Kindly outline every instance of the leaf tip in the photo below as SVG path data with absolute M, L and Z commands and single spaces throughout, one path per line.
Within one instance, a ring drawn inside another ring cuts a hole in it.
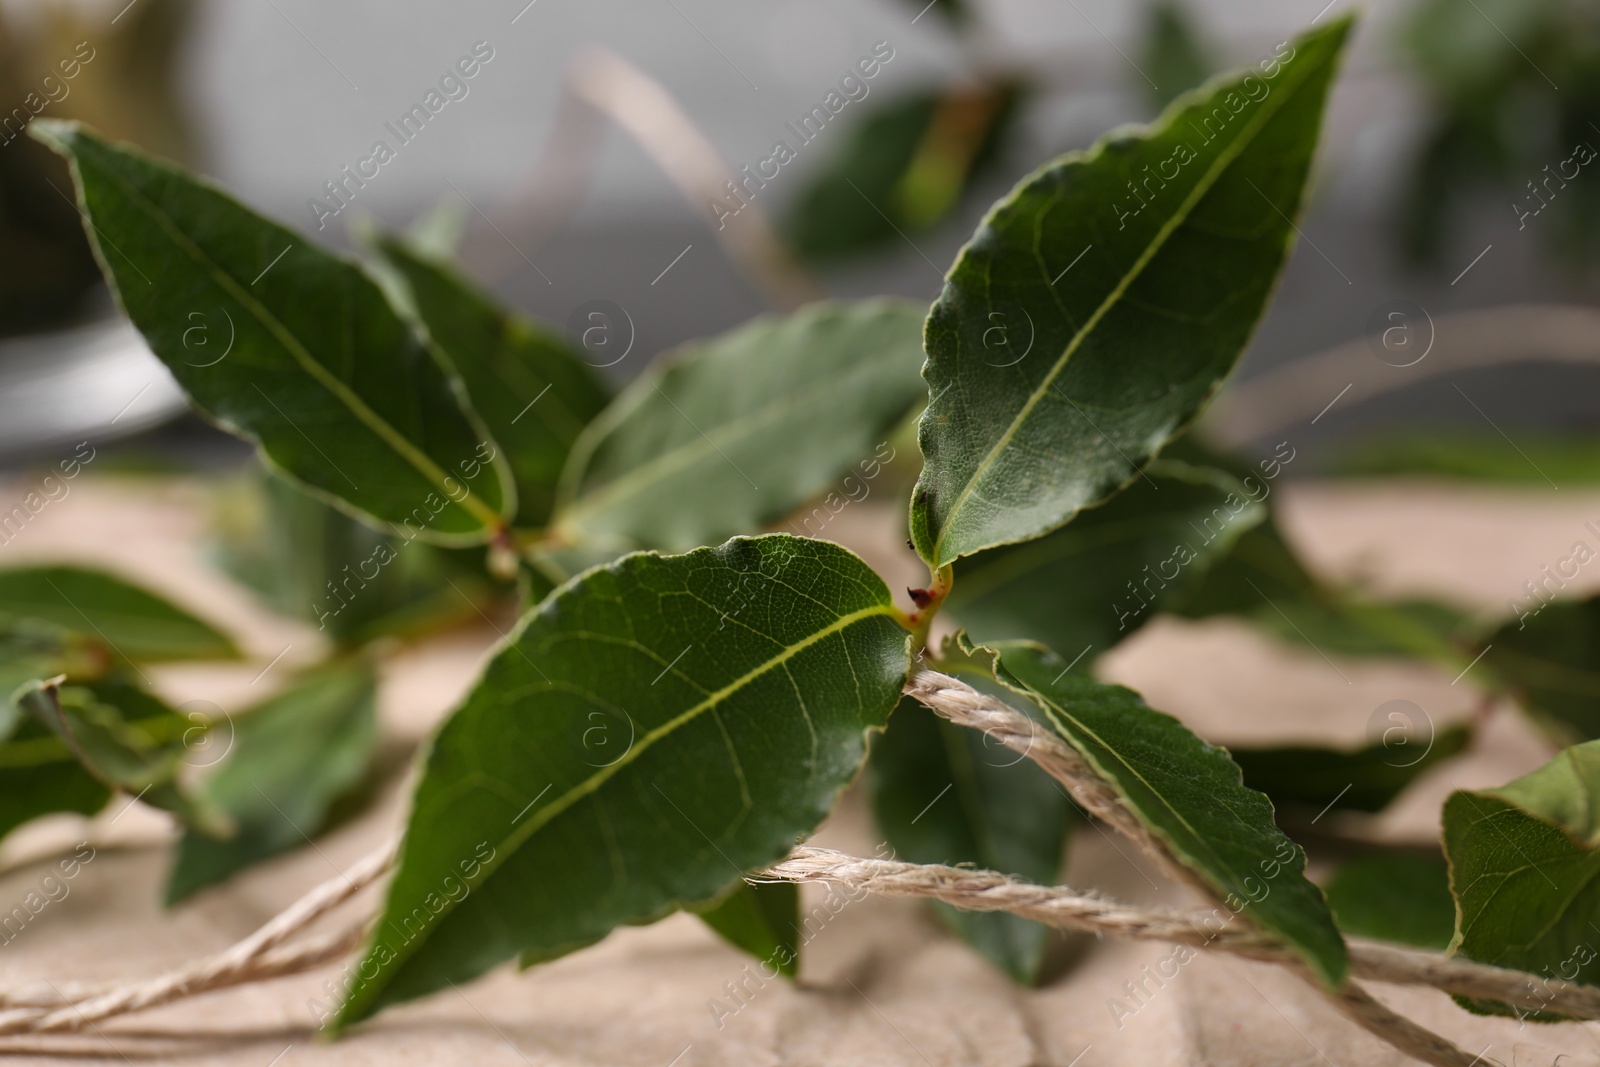
M 27 131 L 30 136 L 58 153 L 66 154 L 72 150 L 74 143 L 83 130 L 82 124 L 76 120 L 48 118 L 39 118 L 28 124 Z

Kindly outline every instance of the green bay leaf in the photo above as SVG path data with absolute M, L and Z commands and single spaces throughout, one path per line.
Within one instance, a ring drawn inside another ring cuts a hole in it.
M 837 261 L 863 255 L 943 222 L 961 203 L 976 181 L 994 168 L 1022 110 L 1028 92 L 1018 83 L 951 84 L 865 105 L 863 114 L 843 116 L 852 124 L 838 150 L 800 190 L 784 222 L 785 236 L 798 255 L 816 261 Z
M 90 763 L 82 747 L 70 743 L 60 734 L 61 717 L 51 703 L 40 704 L 44 682 L 56 673 L 55 668 L 73 666 L 74 656 L 62 653 L 47 631 L 6 632 L 0 623 L 0 685 L 6 686 L 7 702 L 0 716 L 0 840 L 20 825 L 47 814 L 66 813 L 92 815 L 103 809 L 119 786 Z M 140 749 L 182 753 L 186 741 L 195 741 L 195 721 L 181 715 L 115 670 L 107 676 L 102 665 L 93 681 L 77 678 L 64 691 L 77 706 L 92 706 L 101 717 L 132 728 Z M 165 781 L 142 798 L 183 815 L 189 810 L 184 798 Z M 38 709 L 50 713 L 41 719 Z
M 800 945 L 799 886 L 788 882 L 748 883 L 740 882 L 729 895 L 712 906 L 698 912 L 700 918 L 720 936 L 778 974 L 792 978 L 798 973 Z
M 49 735 L 39 740 L 56 741 L 95 782 L 108 789 L 123 791 L 149 805 L 172 813 L 187 825 L 206 833 L 219 834 L 228 830 L 227 817 L 204 797 L 187 788 L 179 779 L 189 753 L 194 723 L 152 695 L 126 682 L 106 681 L 88 685 L 60 685 L 58 678 L 28 685 L 17 692 L 13 700 Z M 53 763 L 58 756 L 41 744 L 32 752 Z
M 543 600 L 488 664 L 484 676 L 435 737 L 415 794 L 399 865 L 378 928 L 339 1017 L 346 1025 L 390 1004 L 473 978 L 506 959 L 543 960 L 596 940 L 620 924 L 651 922 L 676 909 L 712 903 L 747 872 L 776 861 L 822 820 L 865 757 L 867 731 L 881 728 L 898 699 L 907 667 L 907 640 L 883 581 L 853 554 L 827 542 L 770 534 L 676 556 L 636 553 L 580 576 Z
M 447 264 L 420 254 L 402 240 L 386 237 L 376 243 L 385 263 L 402 277 L 415 313 L 448 365 L 460 376 L 470 401 L 506 454 L 516 479 L 518 508 L 513 522 L 520 527 L 543 527 L 554 504 L 556 487 L 568 453 L 581 431 L 606 405 L 610 397 L 598 376 L 563 340 L 521 316 L 511 314 Z
M 1379 939 L 1434 950 L 1445 950 L 1452 939 L 1456 911 L 1449 887 L 1448 866 L 1441 854 L 1393 853 L 1363 857 L 1344 864 L 1326 886 L 1326 895 L 1340 927 L 1346 934 Z
M 1335 451 L 1329 467 L 1335 476 L 1363 478 L 1386 476 L 1548 488 L 1551 482 L 1570 487 L 1594 485 L 1600 478 L 1600 441 L 1569 435 L 1544 434 L 1534 437 L 1521 433 L 1516 450 L 1509 450 L 1498 436 L 1438 430 L 1423 434 L 1413 432 L 1367 435 Z
M 1458 726 L 1424 737 L 1402 735 L 1398 721 L 1390 744 L 1380 743 L 1350 750 L 1305 745 L 1230 749 L 1233 760 L 1241 767 L 1246 785 L 1267 795 L 1275 805 L 1316 813 L 1332 809 L 1376 813 L 1387 806 L 1413 781 L 1434 766 L 1464 751 L 1471 742 L 1472 730 L 1466 726 Z M 1406 724 L 1420 731 L 1422 724 Z
M 921 314 L 912 303 L 877 299 L 852 303 L 822 302 L 785 317 L 763 318 L 714 339 L 691 344 L 656 361 L 581 435 L 565 471 L 554 527 L 568 543 L 677 550 L 717 543 L 777 521 L 830 488 L 843 494 L 842 479 L 865 465 L 882 464 L 879 448 L 925 393 L 917 372 L 921 359 Z
M 167 600 L 117 576 L 97 569 L 63 565 L 0 569 L 0 616 L 17 623 L 28 619 L 42 622 L 89 642 L 101 644 L 112 655 L 133 662 L 236 658 L 240 655 L 230 639 L 213 626 Z
M 1450 887 L 1457 906 L 1453 953 L 1482 962 L 1590 985 L 1600 985 L 1600 933 L 1594 925 L 1600 902 L 1600 741 L 1590 741 L 1564 750 L 1542 768 L 1496 789 L 1456 791 L 1446 802 L 1443 813 L 1443 843 L 1450 867 Z M 1471 1011 L 1553 1022 L 1562 1017 L 1546 1012 L 1526 1013 L 1501 1002 L 1456 998 Z M 1537 994 L 1539 986 L 1530 976 L 1530 989 Z
M 367 770 L 377 735 L 375 715 L 375 676 L 365 661 L 330 666 L 299 679 L 289 689 L 213 728 L 220 743 L 230 744 L 224 761 L 202 787 L 209 800 L 233 820 L 233 834 L 220 839 L 190 830 L 178 844 L 165 891 L 166 903 L 174 903 L 253 864 L 302 845 L 323 829 L 333 802 L 360 782 Z
M 85 770 L 70 750 L 48 727 L 31 716 L 22 716 L 14 725 L 6 740 L 0 744 L 0 840 L 20 825 L 44 815 L 58 813 L 93 815 L 104 807 L 111 796 L 111 789 Z
M 1310 648 L 1323 655 L 1384 658 L 1424 658 L 1446 667 L 1452 675 L 1464 669 L 1474 657 L 1480 628 L 1465 612 L 1445 604 L 1421 599 L 1379 601 L 1352 589 L 1336 587 L 1311 574 L 1279 529 L 1270 495 L 1270 480 L 1231 458 L 1209 452 L 1186 439 L 1178 442 L 1158 463 L 1175 454 L 1222 470 L 1246 484 L 1269 490 L 1262 498 L 1266 513 L 1246 528 L 1182 587 L 1167 594 L 1160 607 L 1184 618 L 1199 619 L 1220 615 L 1240 616 L 1281 640 Z M 1276 460 L 1261 461 L 1262 470 L 1279 471 Z
M 1024 544 L 991 549 L 957 563 L 954 584 L 944 606 L 979 644 L 1026 638 L 1075 655 L 1101 655 L 1199 584 L 1214 560 L 1230 555 L 1234 544 L 1268 513 L 1239 482 L 1221 472 L 1161 458 L 1151 463 L 1133 485 L 1099 507 L 1082 513 L 1063 529 Z
M 279 612 L 314 623 L 319 631 L 341 646 L 356 646 L 387 635 L 412 637 L 480 618 L 478 612 L 494 598 L 496 584 L 485 571 L 485 553 L 479 547 L 447 548 L 374 528 L 263 468 L 250 470 L 219 493 L 216 512 L 214 556 L 222 568 Z
M 916 550 L 935 568 L 992 546 L 1031 539 L 1052 530 L 1129 482 L 1136 470 L 1196 415 L 1237 361 L 1263 308 L 1292 241 L 1332 74 L 1352 22 L 1342 18 L 1284 45 L 1255 68 L 1223 76 L 1180 98 L 1152 127 L 1114 132 L 1091 149 L 1062 156 L 1034 173 L 992 209 L 955 263 L 927 320 L 925 376 L 932 399 L 918 431 L 926 466 L 912 499 L 911 524 Z
M 91 242 L 122 308 L 197 407 L 224 428 L 255 442 L 273 465 L 326 496 L 377 520 L 441 542 L 480 543 L 502 526 L 516 504 L 514 487 L 495 443 L 467 407 L 461 389 L 359 265 L 307 243 L 303 236 L 256 214 L 212 184 L 69 122 L 40 120 L 30 133 L 69 159 Z
M 1201 879 L 1227 904 L 1222 917 L 1235 908 L 1295 955 L 1327 986 L 1339 987 L 1348 971 L 1348 953 L 1321 891 L 1304 876 L 1305 853 L 1277 828 L 1270 800 L 1243 785 L 1240 772 L 1225 750 L 1206 743 L 1171 716 L 1153 710 L 1129 689 L 1093 681 L 1041 646 L 1017 642 L 998 645 L 997 676 L 1002 683 L 1037 702 L 1057 731 L 1121 797 L 1129 812 L 1166 845 L 1174 858 Z
M 1506 622 L 1487 640 L 1483 663 L 1498 680 L 1514 691 L 1526 710 L 1550 733 L 1566 742 L 1587 741 L 1600 737 L 1600 595 L 1580 600 L 1542 599 L 1550 592 L 1547 580 L 1536 595 L 1528 595 L 1512 605 L 1518 616 Z
M 1191 12 L 1175 0 L 1158 0 L 1146 9 L 1142 52 L 1138 71 L 1149 75 L 1149 81 L 1140 76 L 1134 88 L 1144 93 L 1156 109 L 1162 108 L 1181 93 L 1200 85 L 1216 69 Z

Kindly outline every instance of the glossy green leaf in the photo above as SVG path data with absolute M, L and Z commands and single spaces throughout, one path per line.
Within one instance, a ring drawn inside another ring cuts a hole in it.
M 402 277 L 415 313 L 447 363 L 461 377 L 469 400 L 507 456 L 516 479 L 518 508 L 513 522 L 520 527 L 542 527 L 550 516 L 562 467 L 578 434 L 606 405 L 610 397 L 596 374 L 558 337 L 518 315 L 511 314 L 446 264 L 416 253 L 406 242 L 392 237 L 381 239 L 377 246 L 387 264 Z
M 1324 890 L 1340 928 L 1347 934 L 1437 950 L 1446 949 L 1452 938 L 1455 921 L 1455 909 L 1449 886 L 1448 867 L 1442 856 L 1398 853 L 1363 857 L 1343 864 Z
M 1593 921 L 1600 912 L 1600 774 L 1600 740 L 1566 749 L 1545 766 L 1498 789 L 1454 792 L 1444 805 L 1443 838 L 1458 915 L 1453 952 L 1475 961 L 1600 986 L 1600 938 Z M 1503 1003 L 1457 998 L 1469 1010 L 1489 1014 L 1523 1014 Z M 1529 1017 L 1546 1022 L 1559 1016 L 1537 1011 Z
M 1227 905 L 1222 915 L 1237 908 L 1298 957 L 1329 987 L 1341 985 L 1348 970 L 1347 951 L 1320 890 L 1304 877 L 1305 853 L 1277 828 L 1270 800 L 1242 784 L 1240 772 L 1225 750 L 1205 743 L 1172 717 L 1150 709 L 1137 694 L 1066 669 L 1069 665 L 1041 646 L 1017 642 L 998 646 L 997 676 L 1004 684 L 1039 703 L 1056 729 L 1114 789 L 1137 819 L 1168 847 L 1172 855 L 1209 886 Z
M 1315 814 L 1334 809 L 1372 813 L 1381 811 L 1413 781 L 1434 766 L 1464 751 L 1471 742 L 1472 730 L 1464 725 L 1433 733 L 1431 723 L 1396 724 L 1387 739 L 1360 749 L 1346 750 L 1309 746 L 1286 746 L 1266 748 L 1230 748 L 1232 757 L 1242 770 L 1246 786 L 1266 794 L 1278 807 L 1299 809 Z
M 386 635 L 411 636 L 477 618 L 500 588 L 485 572 L 485 551 L 479 547 L 455 549 L 434 545 L 395 532 L 386 533 L 353 518 L 269 471 L 253 470 L 220 493 L 215 518 L 215 558 L 232 577 L 254 590 L 269 606 L 286 615 L 307 620 L 336 643 L 353 646 Z
M 493 657 L 479 683 L 435 737 L 416 791 L 399 864 L 380 923 L 339 1018 L 348 1024 L 384 1006 L 471 979 L 508 958 L 545 959 L 596 940 L 619 924 L 652 922 L 675 909 L 713 902 L 747 872 L 777 860 L 823 819 L 866 755 L 866 731 L 882 727 L 899 696 L 908 664 L 906 639 L 883 581 L 851 553 L 827 542 L 770 534 L 676 556 L 637 553 L 585 574 L 545 599 Z
M 375 680 L 369 664 L 358 662 L 324 669 L 303 678 L 286 691 L 214 728 L 219 742 L 230 745 L 224 762 L 202 786 L 209 801 L 232 818 L 233 834 L 221 839 L 190 831 L 179 843 L 166 887 L 166 902 L 170 905 L 259 861 L 306 844 L 323 829 L 333 802 L 360 782 L 367 770 L 377 735 L 374 706 Z
M 917 551 L 934 567 L 1000 544 L 1025 541 L 1050 531 L 1130 482 L 1139 467 L 1192 419 L 1234 366 L 1267 300 L 1295 232 L 1290 221 L 1299 212 L 1331 77 L 1351 22 L 1342 18 L 1301 37 L 1246 73 L 1227 76 L 1177 101 L 1153 127 L 1115 132 L 1086 152 L 1069 153 L 1033 173 L 991 211 L 953 266 L 926 323 L 926 378 L 932 398 L 918 431 L 926 466 L 911 503 L 911 527 Z
M 710 341 L 697 342 L 655 362 L 580 436 L 564 476 L 555 529 L 569 543 L 681 549 L 716 543 L 781 519 L 815 496 L 831 489 L 857 464 L 868 460 L 925 393 L 917 374 L 921 359 L 921 316 L 913 303 L 877 299 L 852 303 L 822 302 L 789 316 L 760 319 Z
M 1548 582 L 1535 593 L 1511 605 L 1518 614 L 1489 638 L 1482 663 L 1517 694 L 1526 709 L 1553 734 L 1567 741 L 1587 741 L 1600 737 L 1600 596 L 1579 600 L 1554 600 Z
M 376 283 L 354 263 L 307 243 L 302 235 L 266 220 L 211 184 L 127 147 L 113 144 L 75 123 L 40 120 L 29 131 L 70 159 L 92 243 L 121 306 L 196 405 L 223 427 L 257 443 L 269 461 L 298 480 L 379 520 L 443 542 L 482 542 L 514 511 L 516 495 L 498 448 L 466 406 L 459 384 L 442 368 L 413 329 L 396 314 Z
M 1051 777 L 1035 765 L 981 733 L 946 722 L 915 701 L 905 698 L 891 719 L 889 728 L 873 742 L 868 777 L 876 824 L 900 860 L 919 863 L 969 864 L 1006 873 L 1036 884 L 1057 884 L 1075 808 Z M 1016 982 L 1029 985 L 1037 981 L 1050 931 L 1044 926 L 1001 912 L 971 912 L 934 904 L 941 920 Z
M 186 824 L 212 834 L 227 832 L 227 818 L 203 797 L 195 797 L 177 781 L 196 735 L 192 721 L 165 707 L 159 700 L 129 686 L 61 686 L 55 679 L 22 688 L 13 699 L 67 751 L 95 782 L 106 788 L 124 791 L 148 804 L 171 812 Z
M 992 549 L 957 563 L 954 584 L 944 608 L 981 643 L 1025 638 L 1068 651 L 1069 656 L 1102 654 L 1182 596 L 1184 589 L 1197 583 L 1216 558 L 1228 555 L 1240 536 L 1266 517 L 1266 508 L 1235 480 L 1221 472 L 1163 459 L 1150 463 L 1140 480 L 1101 506 L 1081 514 L 1065 528 L 1025 544 Z
M 792 979 L 798 972 L 800 946 L 799 886 L 788 882 L 764 883 L 741 883 L 727 897 L 698 913 L 702 920 L 729 943 L 741 949 L 772 970 Z
M 950 216 L 976 181 L 994 167 L 1025 98 L 1025 89 L 1013 83 L 954 86 L 859 105 L 866 109 L 861 116 L 843 115 L 851 124 L 844 143 L 798 193 L 785 221 L 785 237 L 801 257 L 824 262 L 865 254 L 904 240 L 905 235 L 929 229 Z
M 128 661 L 151 661 L 232 658 L 239 656 L 231 640 L 214 627 L 159 596 L 111 574 L 97 570 L 73 566 L 41 566 L 0 570 L 0 615 L 13 620 L 39 620 L 103 645 L 108 652 Z

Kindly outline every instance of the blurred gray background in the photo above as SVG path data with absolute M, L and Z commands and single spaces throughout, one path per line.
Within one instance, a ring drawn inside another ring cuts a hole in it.
M 1021 72 L 1033 87 L 997 157 L 947 220 L 847 260 L 809 268 L 830 294 L 892 293 L 932 300 L 946 266 L 988 204 L 1039 162 L 1156 110 L 1145 70 L 1150 6 L 1110 0 L 980 0 L 963 30 L 942 12 L 902 0 L 778 0 L 752 5 L 716 0 L 469 0 L 450 4 L 237 0 L 194 4 L 173 52 L 173 91 L 188 113 L 193 163 L 258 209 L 333 245 L 351 244 L 350 226 L 363 218 L 399 228 L 441 204 L 460 213 L 475 249 L 503 243 L 509 269 L 481 278 L 511 302 L 559 328 L 592 300 L 623 308 L 637 335 L 629 356 L 609 372 L 627 378 L 665 347 L 729 327 L 768 308 L 759 288 L 724 255 L 707 205 L 688 201 L 632 136 L 607 126 L 592 178 L 572 213 L 544 219 L 548 240 L 524 241 L 535 171 L 555 126 L 567 64 L 584 46 L 607 46 L 660 83 L 732 166 L 765 158 L 774 142 L 880 40 L 895 49 L 864 101 L 853 103 L 757 197 L 756 208 L 780 221 L 872 106 L 940 86 L 971 65 Z M 1592 275 L 1551 260 L 1540 218 L 1519 230 L 1509 191 L 1487 188 L 1455 191 L 1470 209 L 1451 217 L 1426 267 L 1407 258 L 1397 232 L 1431 120 L 1428 94 L 1400 40 L 1421 2 L 1370 3 L 1333 103 L 1304 233 L 1275 304 L 1241 368 L 1242 382 L 1346 342 L 1362 342 L 1397 300 L 1436 323 L 1456 312 L 1508 305 L 1591 303 Z M 1346 402 L 1296 431 L 1300 441 L 1442 425 L 1479 433 L 1583 431 L 1600 417 L 1593 372 L 1570 361 L 1451 372 L 1448 330 L 1429 355 L 1432 376 L 1393 377 L 1380 397 Z M 1314 20 L 1343 11 L 1349 3 L 1192 0 L 1180 8 L 1216 66 L 1252 61 Z M 453 101 L 320 232 L 307 202 L 360 158 L 478 41 L 494 50 L 464 98 Z M 1450 13 L 1471 47 L 1510 46 L 1527 6 L 1460 0 Z M 0 7 L 20 32 L 66 6 L 88 27 L 137 17 L 139 3 L 9 0 Z M 151 439 L 198 457 L 238 452 L 188 420 Z M 153 422 L 173 396 L 154 388 L 118 419 L 126 427 Z M 1547 339 L 1531 336 L 1515 356 L 1537 355 Z M 1528 56 L 1527 81 L 1550 80 Z M 1276 405 L 1281 395 L 1270 390 L 1251 403 Z

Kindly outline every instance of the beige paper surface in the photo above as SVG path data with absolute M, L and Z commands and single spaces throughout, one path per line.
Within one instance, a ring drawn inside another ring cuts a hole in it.
M 312 1007 L 336 969 L 215 994 L 72 1033 L 0 1040 L 0 1055 L 17 1064 L 343 1065 L 500 1064 L 708 1067 L 712 1065 L 1088 1067 L 1383 1065 L 1409 1062 L 1340 1017 L 1307 986 L 1276 968 L 1202 956 L 1159 985 L 1142 970 L 1170 953 L 1168 945 L 1063 938 L 1054 978 L 1039 990 L 1016 990 L 912 902 L 864 899 L 815 924 L 798 984 L 750 981 L 744 958 L 687 915 L 617 932 L 597 946 L 521 974 L 506 968 L 470 985 L 383 1014 L 332 1045 L 319 1039 Z M 403 820 L 406 783 L 396 780 L 377 809 L 325 838 L 165 913 L 158 905 L 171 832 L 160 815 L 118 801 L 96 820 L 48 819 L 14 835 L 1 852 L 0 911 L 27 895 L 45 869 L 22 861 L 88 837 L 98 855 L 16 939 L 0 946 L 0 985 L 142 977 L 227 945 L 376 845 Z M 1387 486 L 1281 489 L 1289 533 L 1328 573 L 1360 577 L 1388 592 L 1435 593 L 1498 614 L 1542 564 L 1565 554 L 1600 510 L 1600 496 Z M 1376 706 L 1399 697 L 1417 702 L 1441 725 L 1476 712 L 1476 694 L 1425 667 L 1334 661 L 1267 642 L 1238 624 L 1159 622 L 1107 658 L 1102 669 L 1220 744 L 1315 739 L 1357 745 Z M 316 659 L 315 632 L 267 615 L 201 560 L 205 493 L 195 484 L 83 479 L 0 550 L 0 566 L 41 559 L 93 562 L 148 582 L 233 630 L 256 659 L 249 667 L 163 668 L 155 682 L 170 698 L 239 706 L 265 695 L 281 668 Z M 1434 991 L 1373 986 L 1381 1000 L 1489 1059 L 1522 1067 L 1600 1063 L 1600 1026 L 1526 1026 L 1467 1015 Z M 1495 785 L 1542 763 L 1552 751 L 1507 708 L 1498 709 L 1469 756 L 1431 773 L 1367 830 L 1396 839 L 1434 834 L 1439 804 L 1452 788 Z M 421 738 L 471 682 L 496 634 L 488 625 L 407 652 L 387 668 L 380 710 L 391 736 Z M 1091 826 L 1074 840 L 1066 883 L 1145 903 L 1184 900 L 1125 845 Z M 855 504 L 829 528 L 901 586 L 922 576 L 894 538 L 897 508 Z M 818 836 L 818 843 L 863 854 L 877 844 L 855 795 Z M 280 664 L 254 683 L 251 677 L 281 652 Z M 806 886 L 808 908 L 823 901 L 823 889 Z M 370 906 L 370 892 L 340 915 Z

